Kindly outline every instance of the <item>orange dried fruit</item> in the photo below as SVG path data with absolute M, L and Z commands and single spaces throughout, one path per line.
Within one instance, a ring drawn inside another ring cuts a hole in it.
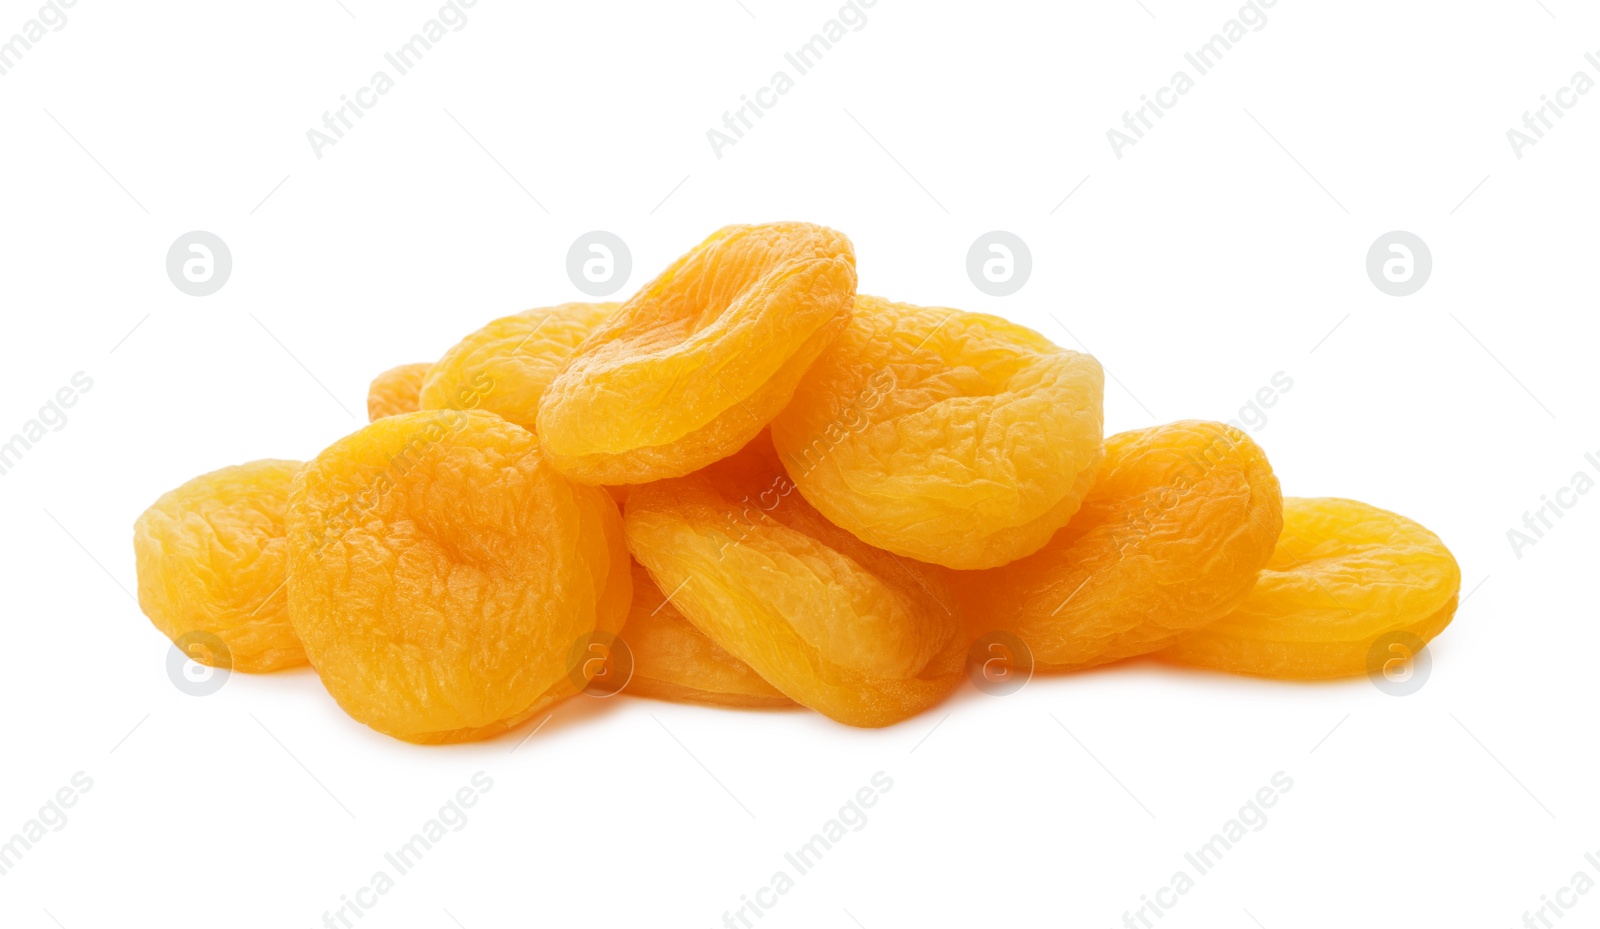
M 849 319 L 856 281 L 854 251 L 847 237 L 828 228 L 802 223 L 723 227 L 620 306 L 565 363 L 542 395 L 535 430 L 557 468 L 574 479 L 591 484 L 635 484 L 684 475 L 731 454 L 753 439 L 788 401 L 799 379 Z
M 370 384 L 367 402 L 370 423 L 387 416 L 419 410 L 419 395 L 423 381 L 432 365 L 428 363 L 416 363 L 394 367 L 381 373 Z
M 632 676 L 625 689 L 628 694 L 670 701 L 729 707 L 767 707 L 794 706 L 794 702 L 768 683 L 747 664 L 729 654 L 687 620 L 655 584 L 643 567 L 633 562 L 633 601 L 622 637 L 632 653 Z
M 958 572 L 953 580 L 975 633 L 1007 630 L 1028 645 L 1039 670 L 1080 669 L 1154 651 L 1220 619 L 1244 599 L 1273 552 L 1283 522 L 1281 489 L 1262 450 L 1243 432 L 1218 422 L 1183 421 L 1108 437 L 1104 463 L 1079 512 L 1039 552 L 1004 567 L 980 572 Z
M 572 660 L 589 637 L 619 631 L 632 597 L 629 570 L 617 508 L 605 490 L 570 483 L 555 472 L 527 430 L 482 411 L 422 411 L 382 419 L 334 444 L 305 466 L 295 480 L 289 501 L 290 616 L 308 655 L 333 697 L 350 716 L 381 732 L 413 742 L 451 742 L 489 737 L 517 725 L 548 705 L 583 688 L 588 668 L 575 669 Z
M 1180 664 L 1263 677 L 1309 679 L 1354 676 L 1379 670 L 1388 652 L 1374 649 L 1385 641 L 1411 639 L 1413 653 L 1449 625 L 1459 602 L 1460 572 L 1455 558 L 1437 535 L 1411 520 L 1367 504 L 1344 498 L 1285 498 L 1284 527 L 1278 545 L 1254 589 L 1237 608 L 1217 622 L 1162 651 L 1158 657 Z
M 1008 563 L 1039 549 L 1077 510 L 1101 458 L 1103 370 L 1092 357 L 1056 347 L 1038 333 L 996 317 L 936 307 L 921 307 L 860 295 L 852 322 L 806 375 L 790 403 L 772 423 L 772 437 L 786 467 L 807 500 L 832 521 L 868 543 L 911 558 L 958 569 L 988 568 Z
M 471 333 L 447 351 L 431 369 L 421 388 L 420 409 L 482 409 L 533 431 L 540 398 L 558 369 L 587 336 L 618 308 L 616 303 L 578 303 L 532 309 L 494 320 Z
M 785 695 L 838 721 L 857 726 L 885 726 L 917 714 L 947 696 L 962 680 L 967 641 L 947 585 L 939 570 L 872 547 L 829 522 L 796 493 L 763 434 L 742 452 L 690 476 L 634 488 L 626 506 L 625 528 L 629 549 L 690 622 Z
M 302 464 L 295 461 L 261 460 L 204 474 L 163 495 L 134 524 L 139 606 L 154 625 L 198 662 L 250 672 L 263 672 L 303 664 L 307 659 L 289 620 L 285 588 L 287 556 L 285 512 L 292 479 Z M 220 641 L 225 652 L 218 655 L 212 637 Z

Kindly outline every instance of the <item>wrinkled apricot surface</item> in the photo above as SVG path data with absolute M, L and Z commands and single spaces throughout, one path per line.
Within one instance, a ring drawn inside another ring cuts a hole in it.
M 1241 431 L 1217 422 L 1186 421 L 1114 435 L 1106 440 L 1105 461 L 1079 512 L 1037 553 L 995 570 L 957 573 L 954 582 L 975 632 L 1011 631 L 1024 641 L 1040 670 L 1075 670 L 1153 651 L 1221 618 L 1244 599 L 1273 552 L 1283 521 L 1280 486 L 1262 450 Z
M 424 411 L 385 418 L 332 445 L 296 475 L 289 503 L 291 621 L 328 690 L 347 714 L 381 732 L 413 742 L 461 741 L 496 735 L 583 686 L 568 662 L 586 636 L 620 629 L 631 599 L 631 582 L 617 508 L 605 490 L 569 483 L 552 469 L 530 432 L 486 412 Z
M 262 672 L 303 664 L 307 660 L 289 620 L 285 587 L 288 549 L 284 514 L 292 480 L 302 463 L 294 461 L 264 460 L 214 471 L 194 479 L 165 494 L 135 522 L 134 539 L 140 608 L 156 627 L 175 642 L 197 632 L 217 637 L 228 651 L 219 655 L 196 640 L 185 650 L 195 661 L 250 672 Z
M 540 397 L 562 363 L 619 305 L 614 303 L 569 303 L 550 307 L 533 309 L 494 320 L 468 335 L 447 351 L 431 369 L 421 388 L 420 409 L 483 409 L 530 430 L 534 429 Z
M 787 404 L 800 378 L 849 320 L 856 280 L 854 251 L 847 237 L 830 229 L 801 222 L 724 228 L 700 244 L 623 304 L 566 362 L 541 396 L 536 431 L 559 471 L 589 484 L 635 484 L 687 474 L 741 449 Z
M 966 641 L 947 584 L 937 569 L 873 548 L 828 521 L 795 492 L 764 435 L 739 454 L 688 477 L 635 487 L 626 506 L 625 528 L 629 549 L 690 622 L 790 698 L 851 726 L 883 727 L 922 711 L 947 696 L 962 680 Z
M 369 422 L 388 416 L 419 410 L 419 395 L 425 377 L 432 366 L 430 363 L 417 363 L 398 366 L 382 372 L 370 384 L 367 401 Z
M 1190 666 L 1275 678 L 1311 679 L 1361 675 L 1373 671 L 1372 652 L 1382 636 L 1405 632 L 1425 644 L 1450 624 L 1458 603 L 1460 570 L 1452 554 L 1436 535 L 1408 518 L 1346 498 L 1290 498 L 1284 500 L 1284 529 L 1273 554 L 1254 589 L 1237 608 L 1217 622 L 1159 653 L 1161 658 Z
M 769 684 L 747 664 L 728 653 L 688 621 L 655 584 L 641 564 L 633 563 L 633 602 L 621 637 L 632 653 L 633 674 L 624 692 L 637 696 L 715 706 L 736 707 L 768 707 L 791 706 L 795 703 Z
M 567 303 L 501 317 L 468 334 L 435 363 L 397 366 L 371 381 L 367 425 L 308 462 L 263 461 L 206 474 L 161 497 L 134 525 L 140 607 L 193 660 L 257 672 L 310 661 L 337 703 L 355 720 L 398 739 L 433 744 L 494 737 L 580 691 L 599 698 L 619 693 L 720 707 L 809 707 L 850 726 L 885 727 L 929 709 L 969 678 L 988 695 L 1012 694 L 1038 671 L 1074 671 L 1146 654 L 1173 663 L 1277 679 L 1384 674 L 1387 693 L 1412 693 L 1411 659 L 1454 618 L 1461 572 L 1438 536 L 1398 515 L 1341 498 L 1284 499 L 1265 453 L 1238 428 L 1190 420 L 1103 437 L 1104 372 L 1096 360 L 999 317 L 857 295 L 856 255 L 848 237 L 824 226 L 794 222 L 724 226 L 620 304 Z
M 1058 348 L 1036 332 L 996 317 L 936 307 L 919 307 L 858 295 L 853 321 L 806 375 L 789 406 L 773 421 L 772 436 L 784 464 L 807 500 L 828 518 L 870 544 L 918 560 L 960 569 L 996 567 L 1038 550 L 1076 512 L 1101 457 L 1103 373 L 1091 356 Z

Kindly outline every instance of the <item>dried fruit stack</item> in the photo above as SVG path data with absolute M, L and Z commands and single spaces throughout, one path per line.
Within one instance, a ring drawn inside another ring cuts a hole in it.
M 264 672 L 309 661 L 349 716 L 399 739 L 433 743 L 484 738 L 517 726 L 557 701 L 592 688 L 737 708 L 803 705 L 852 726 L 886 726 L 927 709 L 959 687 L 976 645 L 1003 638 L 1042 671 L 1071 671 L 1138 656 L 1267 678 L 1321 678 L 1368 674 L 1375 648 L 1399 635 L 1421 645 L 1451 622 L 1460 580 L 1454 558 L 1435 535 L 1399 515 L 1347 500 L 1284 498 L 1264 452 L 1242 431 L 1215 422 L 1185 421 L 1103 437 L 1100 364 L 998 317 L 856 295 L 855 251 L 845 235 L 806 223 L 724 227 L 622 304 L 565 304 L 493 320 L 429 364 L 398 366 L 372 382 L 369 424 L 307 462 L 264 461 L 216 471 L 164 495 L 135 525 L 140 604 L 153 623 L 197 661 Z

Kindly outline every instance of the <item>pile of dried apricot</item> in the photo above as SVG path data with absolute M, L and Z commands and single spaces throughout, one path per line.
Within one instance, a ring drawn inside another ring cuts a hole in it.
M 257 673 L 309 662 L 350 717 L 395 738 L 427 744 L 493 737 L 582 691 L 748 709 L 804 706 L 850 726 L 884 727 L 924 711 L 992 667 L 995 655 L 1042 672 L 1068 672 L 1146 655 L 1170 663 L 1277 679 L 1362 676 L 1415 654 L 1452 621 L 1461 572 L 1438 536 L 1396 514 L 1350 500 L 1285 498 L 1263 450 L 1238 428 L 1197 419 L 1103 435 L 1103 372 L 1096 360 L 1001 318 L 856 294 L 856 252 L 846 236 L 818 225 L 786 223 L 722 228 L 621 304 L 568 303 L 492 319 L 430 363 L 402 365 L 377 376 L 368 395 L 369 424 L 305 462 L 264 460 L 208 473 L 162 496 L 134 526 L 140 608 L 192 661 Z

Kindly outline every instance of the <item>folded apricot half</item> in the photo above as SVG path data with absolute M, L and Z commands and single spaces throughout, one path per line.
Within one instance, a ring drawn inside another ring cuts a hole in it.
M 855 254 L 848 238 L 828 228 L 803 223 L 727 227 L 718 231 L 630 298 L 579 347 L 545 388 L 535 428 L 557 469 L 576 480 L 592 484 L 635 484 L 688 474 L 738 450 L 759 434 L 790 398 L 801 377 L 849 320 L 856 285 Z
M 949 589 L 939 570 L 874 548 L 830 523 L 795 492 L 763 436 L 744 451 L 688 477 L 649 484 L 632 490 L 626 506 L 625 531 L 631 553 L 692 624 L 789 698 L 848 725 L 883 727 L 921 712 L 946 697 L 962 680 L 967 642 Z
M 478 411 L 423 411 L 383 418 L 327 448 L 296 475 L 289 498 L 289 614 L 307 655 L 332 696 L 350 716 L 381 732 L 412 742 L 455 742 L 488 737 L 515 726 L 543 708 L 584 688 L 587 665 L 575 673 L 573 655 L 583 656 L 588 638 L 619 632 L 631 599 L 631 578 L 616 505 L 606 490 L 570 483 L 552 468 L 530 432 L 491 414 Z
M 1407 518 L 1361 502 L 1338 498 L 1290 498 L 1284 499 L 1284 528 L 1274 553 L 1253 590 L 1235 609 L 1212 625 L 1158 653 L 1161 658 L 1179 664 L 1271 678 L 1317 679 L 1378 673 L 1394 658 L 1407 661 L 1451 623 L 1459 601 L 1460 571 L 1455 558 L 1437 535 Z
M 1077 511 L 1102 455 L 1102 368 L 1091 356 L 1059 348 L 1034 331 L 992 316 L 858 296 L 852 322 L 812 368 L 771 430 L 783 463 L 808 501 L 828 518 L 870 544 L 918 560 L 958 569 L 980 569 L 1008 563 L 1039 549 Z

